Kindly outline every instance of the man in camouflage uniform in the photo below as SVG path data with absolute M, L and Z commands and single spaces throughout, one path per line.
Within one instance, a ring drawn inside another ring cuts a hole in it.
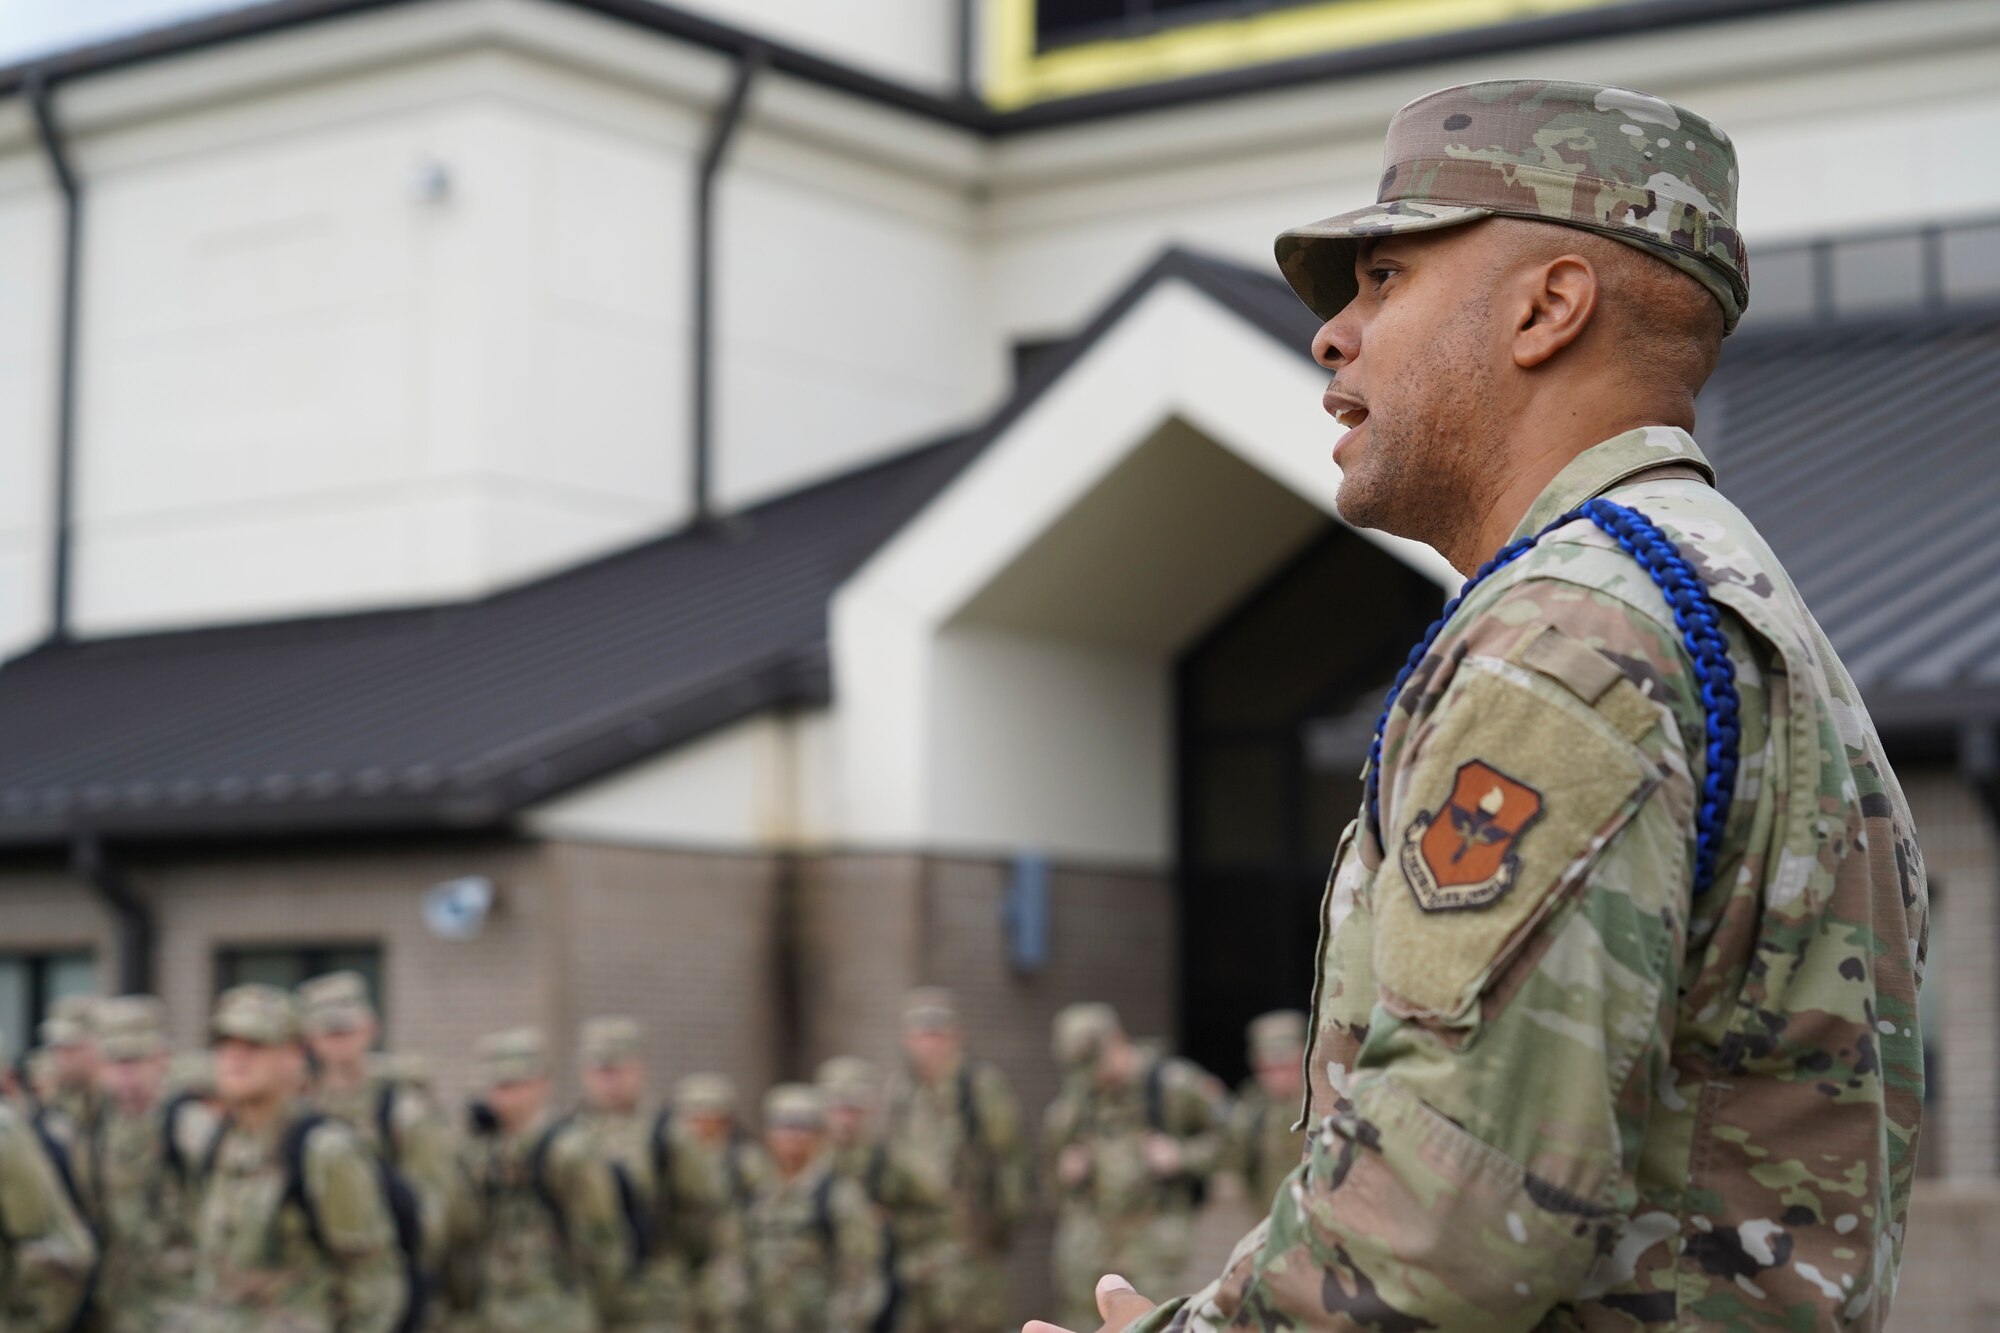
M 1224 1164 L 1243 1180 L 1251 1204 L 1267 1208 L 1281 1184 L 1299 1164 L 1305 1148 L 1304 1134 L 1295 1127 L 1304 1093 L 1305 1014 L 1295 1010 L 1281 1010 L 1259 1016 L 1247 1026 L 1247 1055 L 1253 1073 L 1240 1088 L 1230 1113 Z
M 887 1166 L 876 1120 L 880 1100 L 881 1078 L 875 1063 L 858 1057 L 836 1056 L 824 1061 L 817 1070 L 815 1084 L 820 1093 L 824 1109 L 827 1146 L 836 1171 L 863 1186 L 872 1200 L 881 1192 L 880 1176 Z
M 1107 1324 L 1145 1329 L 1882 1329 L 1895 1292 L 1924 1086 L 1917 1002 L 1927 943 L 1927 889 L 1907 806 L 1851 680 L 1756 528 L 1722 496 L 1692 435 L 1695 396 L 1748 300 L 1733 148 L 1718 128 L 1659 97 L 1593 85 L 1505 82 L 1449 89 L 1411 103 L 1392 122 L 1380 203 L 1281 236 L 1280 267 L 1324 323 L 1313 351 L 1336 374 L 1324 401 L 1351 429 L 1337 447 L 1344 518 L 1430 543 L 1463 571 L 1510 556 L 1469 590 L 1401 686 L 1327 889 L 1308 1069 L 1309 1157 L 1214 1285 L 1161 1308 L 1107 1277 L 1099 1301 Z M 1660 528 L 1663 542 L 1635 534 L 1629 512 Z
M 733 1081 L 717 1073 L 698 1073 L 686 1076 L 676 1085 L 672 1116 L 658 1139 L 665 1243 L 684 1282 L 689 1325 L 708 1333 L 728 1333 L 745 1325 L 750 1297 L 743 1255 L 745 1211 L 771 1170 L 763 1153 L 736 1122 L 737 1094 Z
M 27 1118 L 13 1106 L 0 1103 L 0 1328 L 27 1333 L 61 1333 L 71 1327 L 88 1293 L 98 1254 L 93 1238 L 58 1179 L 41 1140 Z
M 45 1087 L 32 1090 L 34 1123 L 59 1155 L 57 1169 L 94 1236 L 103 1225 L 103 1212 L 87 1146 L 98 1135 L 106 1104 L 99 1082 L 101 1058 L 94 1024 L 99 997 L 73 994 L 57 1000 L 39 1030 L 42 1050 L 36 1054 L 46 1061 Z
M 185 1318 L 194 1298 L 195 1226 L 201 1169 L 216 1128 L 216 1117 L 200 1101 L 167 1092 L 168 1054 L 161 1001 L 149 995 L 102 1000 L 95 1015 L 106 1104 L 96 1136 L 86 1149 L 103 1209 L 102 1266 L 96 1289 L 96 1306 L 111 1333 L 144 1333 L 172 1327 Z
M 407 1186 L 416 1203 L 422 1243 L 418 1254 L 426 1271 L 434 1273 L 442 1260 L 448 1214 L 458 1181 L 455 1140 L 446 1118 L 407 1066 L 400 1068 L 390 1056 L 374 1053 L 381 1026 L 364 978 L 357 972 L 343 971 L 312 978 L 296 988 L 307 1042 L 315 1061 L 311 1097 L 316 1108 L 345 1122 Z
M 218 1000 L 211 1022 L 217 1087 L 227 1115 L 210 1152 L 197 1226 L 197 1313 L 192 1324 L 206 1333 L 392 1333 L 408 1312 L 409 1292 L 391 1217 L 373 1156 L 346 1125 L 310 1111 L 303 1095 L 306 1065 L 296 1006 L 288 992 L 263 984 L 228 989 Z
M 464 1213 L 451 1266 L 453 1303 L 472 1312 L 472 1325 L 486 1333 L 597 1333 L 620 1285 L 629 1277 L 634 1259 L 610 1164 L 592 1152 L 583 1132 L 572 1122 L 550 1116 L 550 1085 L 538 1032 L 520 1029 L 485 1036 L 477 1043 L 489 1129 L 467 1142 L 465 1171 L 473 1206 Z
M 953 997 L 940 987 L 919 987 L 906 998 L 902 1024 L 905 1061 L 887 1089 L 884 1128 L 895 1177 L 883 1200 L 889 1211 L 899 1284 L 898 1327 L 905 1333 L 978 1333 L 1003 1327 L 1008 1317 L 1004 1272 L 1005 1254 L 1029 1200 L 1031 1168 L 1017 1102 L 1002 1072 L 967 1055 Z
M 886 1296 L 881 1265 L 883 1229 L 860 1184 L 836 1170 L 825 1140 L 823 1099 L 815 1087 L 786 1083 L 771 1090 L 764 1100 L 764 1144 L 771 1169 L 752 1199 L 745 1221 L 745 1263 L 750 1289 L 755 1293 L 753 1323 L 760 1333 L 862 1333 L 871 1328 Z
M 642 1111 L 647 1076 L 642 1054 L 645 1033 L 636 1019 L 620 1016 L 600 1016 L 584 1021 L 578 1034 L 584 1101 L 572 1119 L 591 1152 L 612 1166 L 630 1241 L 642 1253 L 636 1269 L 615 1291 L 605 1312 L 605 1327 L 613 1333 L 657 1333 L 675 1325 L 682 1299 L 679 1268 L 656 1233 L 666 1224 L 655 1174 L 658 1156 L 652 1149 L 656 1120 Z
M 1187 1263 L 1194 1210 L 1222 1151 L 1221 1115 L 1206 1074 L 1186 1061 L 1151 1054 L 1132 1041 L 1109 1006 L 1095 1006 L 1073 1021 L 1077 1030 L 1068 1036 L 1087 1054 L 1088 1081 L 1067 1124 L 1052 1115 L 1049 1127 L 1059 1197 L 1068 1200 L 1054 1254 L 1058 1296 L 1069 1319 L 1089 1317 L 1097 1275 L 1114 1270 L 1157 1285 L 1173 1280 Z
M 1052 1022 L 1051 1049 L 1062 1079 L 1057 1094 L 1043 1114 L 1042 1149 L 1055 1215 L 1052 1251 L 1058 1318 L 1066 1322 L 1086 1320 L 1095 1311 L 1093 1289 L 1097 1272 L 1087 1257 L 1081 1263 L 1064 1258 L 1079 1251 L 1079 1239 L 1094 1230 L 1085 1149 L 1079 1143 L 1090 1112 L 1095 1083 L 1094 1066 L 1102 1038 L 1119 1026 L 1118 1014 L 1109 1004 L 1079 1001 L 1060 1009 Z

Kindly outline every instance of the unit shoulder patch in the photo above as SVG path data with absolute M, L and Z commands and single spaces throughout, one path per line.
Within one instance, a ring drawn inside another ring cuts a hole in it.
M 1405 833 L 1400 852 L 1404 874 L 1421 908 L 1428 913 L 1489 907 L 1508 891 L 1521 869 L 1516 845 L 1543 813 L 1543 797 L 1537 789 L 1511 777 L 1482 760 L 1470 760 L 1458 766 L 1453 787 L 1441 810 L 1419 810 Z

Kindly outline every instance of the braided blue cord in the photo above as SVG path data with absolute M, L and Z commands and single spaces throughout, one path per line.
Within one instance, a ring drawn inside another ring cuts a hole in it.
M 1665 596 L 1690 656 L 1706 719 L 1706 766 L 1696 824 L 1696 853 L 1693 871 L 1694 895 L 1701 896 L 1713 883 L 1739 764 L 1740 701 L 1718 611 L 1701 578 L 1663 532 L 1640 512 L 1601 498 L 1593 499 L 1559 517 L 1534 534 L 1509 544 L 1472 574 L 1409 654 L 1387 696 L 1370 745 L 1366 801 L 1367 819 L 1380 844 L 1379 781 L 1384 731 L 1401 692 L 1459 606 L 1487 578 L 1531 549 L 1548 533 L 1579 518 L 1588 518 L 1633 556 Z

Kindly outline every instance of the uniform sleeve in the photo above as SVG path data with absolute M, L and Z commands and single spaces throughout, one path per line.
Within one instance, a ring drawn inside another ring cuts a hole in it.
M 828 1204 L 834 1221 L 835 1270 L 834 1293 L 828 1324 L 833 1333 L 863 1333 L 872 1325 L 886 1298 L 883 1228 L 863 1190 L 851 1180 L 839 1177 L 833 1184 Z
M 487 1220 L 478 1181 L 483 1178 L 485 1141 L 474 1138 L 459 1142 L 453 1163 L 454 1185 L 448 1197 L 440 1270 L 442 1292 L 446 1305 L 457 1311 L 471 1310 L 477 1306 L 481 1278 L 480 1259 Z
M 13 1284 L 5 1293 L 5 1308 L 0 1310 L 0 1326 L 37 1333 L 53 1333 L 68 1327 L 84 1297 L 97 1254 L 95 1243 L 65 1193 L 46 1154 L 26 1125 L 8 1113 L 0 1123 L 0 1232 L 12 1253 Z
M 611 1162 L 591 1151 L 581 1134 L 573 1131 L 565 1133 L 559 1145 L 557 1186 L 565 1216 L 567 1240 L 573 1256 L 584 1272 L 596 1307 L 601 1311 L 614 1307 L 618 1291 L 631 1272 L 633 1260 L 632 1240 L 622 1212 Z
M 1168 1067 L 1168 1129 L 1179 1143 L 1182 1176 L 1192 1179 L 1205 1179 L 1220 1167 L 1226 1146 L 1225 1115 L 1205 1073 L 1187 1062 L 1176 1060 Z
M 403 1258 L 398 1248 L 393 1222 L 373 1153 L 347 1132 L 328 1125 L 313 1132 L 307 1146 L 305 1184 L 327 1249 L 336 1267 L 339 1333 L 391 1333 L 404 1315 L 410 1296 Z
M 395 1094 L 393 1125 L 397 1140 L 396 1164 L 416 1195 L 421 1217 L 425 1263 L 439 1265 L 444 1254 L 454 1193 L 459 1181 L 454 1134 L 445 1117 L 424 1093 L 407 1086 L 399 1086 Z
M 1240 1319 L 1264 1328 L 1531 1330 L 1553 1306 L 1614 1282 L 1615 1254 L 1599 1259 L 1599 1240 L 1631 1207 L 1647 1109 L 1667 1075 L 1690 880 L 1693 798 L 1673 693 L 1676 646 L 1635 610 L 1575 588 L 1528 581 L 1474 614 L 1460 637 L 1431 656 L 1443 665 L 1412 685 L 1411 716 L 1384 766 L 1382 866 L 1354 911 L 1369 914 L 1377 1001 L 1356 1057 L 1312 1135 L 1307 1158 L 1214 1285 L 1141 1319 L 1136 1327 L 1213 1329 Z

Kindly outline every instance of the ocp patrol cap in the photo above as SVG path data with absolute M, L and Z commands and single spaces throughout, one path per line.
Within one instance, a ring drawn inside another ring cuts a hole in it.
M 547 1076 L 542 1039 L 539 1030 L 525 1027 L 493 1033 L 479 1038 L 475 1046 L 475 1054 L 484 1082 L 489 1086 L 532 1081 Z
M 1280 233 L 1276 260 L 1295 292 L 1321 319 L 1332 319 L 1357 292 L 1354 258 L 1364 239 L 1448 228 L 1498 215 L 1583 228 L 1633 246 L 1695 278 L 1717 299 L 1731 332 L 1748 305 L 1748 258 L 1736 221 L 1739 177 L 1736 153 L 1727 135 L 1703 117 L 1656 96 L 1601 84 L 1502 79 L 1448 88 L 1415 100 L 1397 112 L 1388 129 L 1376 203 Z
M 281 1045 L 297 1040 L 300 1034 L 300 1021 L 296 1004 L 290 992 L 267 984 L 251 983 L 229 988 L 218 998 L 210 1023 L 210 1032 L 213 1039 L 231 1038 L 265 1046 Z
M 737 1093 L 735 1083 L 725 1075 L 709 1072 L 688 1074 L 680 1079 L 675 1088 L 674 1103 L 676 1111 L 683 1114 L 733 1114 L 737 1105 Z
M 1295 1058 L 1305 1042 L 1306 1015 L 1299 1010 L 1279 1010 L 1265 1013 L 1252 1020 L 1246 1028 L 1247 1051 L 1253 1061 L 1259 1058 L 1276 1059 Z
M 766 1128 L 774 1129 L 781 1128 L 816 1130 L 822 1127 L 824 1120 L 824 1100 L 819 1090 L 813 1086 L 793 1083 L 778 1085 L 767 1092 L 763 1102 L 763 1118 Z
M 94 1015 L 100 1050 L 106 1059 L 115 1062 L 150 1059 L 167 1053 L 164 1004 L 152 995 L 130 995 L 103 1000 Z
M 86 1044 L 95 1040 L 95 1010 L 100 1001 L 95 995 L 68 995 L 57 999 L 52 1006 L 48 1017 L 40 1026 L 37 1034 L 42 1045 L 51 1048 Z
M 311 1033 L 334 1033 L 355 1031 L 376 1018 L 365 978 L 359 973 L 349 970 L 320 975 L 301 983 L 294 992 L 302 1011 L 304 1028 Z
M 586 1066 L 599 1067 L 620 1065 L 640 1059 L 645 1035 L 642 1026 L 635 1018 L 619 1015 L 604 1015 L 586 1019 L 579 1029 L 579 1045 L 582 1061 Z

